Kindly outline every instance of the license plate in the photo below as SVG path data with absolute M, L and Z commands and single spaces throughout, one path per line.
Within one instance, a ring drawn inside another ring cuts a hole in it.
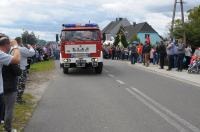
M 86 60 L 77 60 L 76 62 L 76 66 L 79 67 L 85 67 L 86 63 Z
M 80 60 L 82 59 L 78 60 L 77 59 L 76 63 L 86 63 L 86 60 Z

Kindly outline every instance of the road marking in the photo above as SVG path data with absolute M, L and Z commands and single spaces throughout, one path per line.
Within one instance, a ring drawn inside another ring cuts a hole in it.
M 112 78 L 116 77 L 115 76 L 111 74 L 108 74 L 108 76 L 110 76 Z
M 123 85 L 126 84 L 124 82 L 120 80 L 116 80 L 117 82 Z
M 132 87 L 131 89 L 136 93 L 138 94 L 153 104 L 161 110 L 165 112 L 169 115 L 174 118 L 181 123 L 181 124 L 190 129 L 194 132 L 200 132 L 200 129 L 193 125 L 187 121 L 183 119 L 178 115 L 174 113 L 168 109 L 164 106 L 160 104 L 154 100 L 143 93 L 137 89 Z
M 104 70 L 107 74 L 109 71 L 105 69 Z
M 186 128 L 184 128 L 174 120 L 168 116 L 164 113 L 159 110 L 155 107 L 149 103 L 144 99 L 140 96 L 128 88 L 126 88 L 127 91 L 134 96 L 140 101 L 156 113 L 164 119 L 170 124 L 175 127 L 178 131 L 183 132 L 188 132 L 184 129 Z

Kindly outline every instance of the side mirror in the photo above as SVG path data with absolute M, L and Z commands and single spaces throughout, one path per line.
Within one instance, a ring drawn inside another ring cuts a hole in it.
M 56 42 L 60 41 L 59 40 L 59 34 L 56 34 Z

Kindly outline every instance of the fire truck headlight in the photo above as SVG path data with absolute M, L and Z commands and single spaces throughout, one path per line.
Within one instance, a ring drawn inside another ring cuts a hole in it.
M 93 61 L 91 62 L 98 62 L 98 60 L 99 59 L 95 58 L 90 59 Z
M 66 63 L 70 63 L 71 61 L 71 59 L 64 59 L 63 61 Z

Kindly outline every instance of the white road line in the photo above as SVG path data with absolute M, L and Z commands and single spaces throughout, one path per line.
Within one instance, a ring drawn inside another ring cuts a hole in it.
M 107 74 L 109 71 L 105 69 L 104 70 Z
M 123 85 L 126 84 L 124 82 L 120 80 L 116 80 L 117 82 Z
M 144 99 L 140 96 L 128 88 L 125 89 L 129 92 L 129 93 L 133 95 L 140 101 L 156 113 L 164 119 L 170 124 L 175 127 L 178 131 L 183 132 L 189 132 L 185 130 L 187 129 L 184 128 L 174 120 L 168 116 L 164 113 L 159 110 L 155 107 L 149 103 Z
M 187 121 L 183 119 L 178 115 L 174 113 L 168 109 L 164 106 L 160 104 L 154 100 L 143 93 L 137 89 L 132 87 L 132 90 L 136 93 L 138 94 L 144 98 L 149 101 L 161 110 L 165 112 L 169 115 L 174 118 L 181 123 L 181 124 L 190 129 L 194 132 L 200 132 L 200 129 L 193 125 Z
M 115 76 L 111 74 L 108 74 L 109 77 L 114 78 Z

